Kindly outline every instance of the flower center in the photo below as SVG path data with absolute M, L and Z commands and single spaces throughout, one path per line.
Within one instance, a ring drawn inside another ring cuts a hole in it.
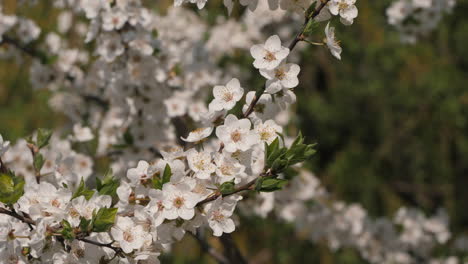
M 123 234 L 123 239 L 128 242 L 132 242 L 134 239 L 134 238 L 131 232 L 129 231 L 124 231 Z
M 274 60 L 276 60 L 276 58 L 274 54 L 272 52 L 268 51 L 267 51 L 264 57 L 264 59 L 270 62 Z
M 219 210 L 217 210 L 213 212 L 213 217 L 212 215 L 213 220 L 217 221 L 218 222 L 222 221 L 225 217 Z
M 205 164 L 204 160 L 198 160 L 194 165 L 198 170 L 202 170 L 204 168 Z
M 343 10 L 349 7 L 349 5 L 347 3 L 343 2 L 342 1 L 339 5 L 339 9 L 342 10 Z
M 112 20 L 112 22 L 114 26 L 118 25 L 120 20 L 119 19 L 118 17 L 113 17 Z
M 267 141 L 271 136 L 271 132 L 267 130 L 262 130 L 264 131 L 260 132 L 260 137 L 262 141 Z
M 239 142 L 242 138 L 242 137 L 241 133 L 237 130 L 232 133 L 231 134 L 231 139 L 235 142 Z
M 220 167 L 220 171 L 225 175 L 229 175 L 233 174 L 231 172 L 231 166 L 227 165 L 223 165 Z
M 184 205 L 184 202 L 186 200 L 182 197 L 176 197 L 178 198 L 174 199 L 173 204 L 175 207 L 179 209 L 180 208 Z
M 83 258 L 85 257 L 85 253 L 83 249 L 78 249 L 74 250 L 74 255 L 78 258 Z
M 60 207 L 60 202 L 56 199 L 55 199 L 51 201 L 51 205 L 58 208 Z
M 234 96 L 231 92 L 227 92 L 223 94 L 223 100 L 227 102 L 231 101 L 231 99 L 232 101 Z
M 83 161 L 85 160 L 82 161 L 79 163 L 82 168 L 84 168 L 88 167 L 88 165 L 87 161 Z
M 275 72 L 275 77 L 280 80 L 283 80 L 285 76 L 286 75 L 284 70 L 282 69 L 276 69 Z
M 198 128 L 196 129 L 191 132 L 196 133 L 198 133 L 196 134 L 203 132 L 204 130 L 204 128 Z
M 158 210 L 160 211 L 164 209 L 164 206 L 162 201 L 159 201 L 157 204 Z
M 74 208 L 73 207 L 70 211 L 70 217 L 71 215 L 74 219 L 75 218 L 79 216 L 79 212 Z

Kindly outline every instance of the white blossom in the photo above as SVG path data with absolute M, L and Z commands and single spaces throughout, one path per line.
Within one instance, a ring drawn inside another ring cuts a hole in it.
M 358 10 L 355 5 L 356 0 L 332 0 L 328 3 L 328 7 L 331 14 L 336 15 L 340 14 L 340 21 L 345 25 L 351 25 L 358 14 Z
M 143 230 L 143 226 L 139 225 L 136 225 L 134 221 L 130 217 L 126 217 L 118 216 L 116 219 L 115 225 L 111 228 L 111 232 L 112 236 L 126 254 L 130 253 L 134 250 L 140 249 L 144 244 L 145 239 L 150 235 Z
M 195 213 L 194 207 L 200 200 L 200 196 L 192 192 L 188 184 L 183 183 L 175 185 L 163 185 L 163 191 L 166 195 L 166 198 L 163 204 L 165 209 L 164 210 L 164 214 L 165 218 L 170 220 L 175 219 L 179 217 L 185 220 L 189 220 L 194 217 Z
M 237 150 L 246 151 L 253 145 L 257 143 L 258 137 L 251 129 L 251 124 L 250 120 L 246 119 L 238 119 L 232 114 L 227 116 L 224 122 L 224 125 L 218 126 L 216 130 L 216 136 L 224 143 L 224 148 L 228 151 L 233 152 Z
M 328 23 L 325 29 L 326 39 L 324 39 L 324 41 L 332 54 L 334 56 L 338 59 L 341 60 L 341 55 L 342 49 L 339 44 L 339 41 L 336 40 L 335 35 L 335 29 L 334 27 L 330 27 L 330 24 Z
M 209 110 L 212 111 L 229 110 L 233 108 L 238 101 L 243 97 L 244 89 L 240 87 L 240 83 L 238 79 L 234 78 L 225 85 L 227 86 L 214 86 L 213 91 L 214 98 L 209 105 Z
M 203 128 L 199 128 L 192 131 L 189 134 L 186 138 L 181 137 L 181 139 L 187 142 L 200 142 L 210 136 L 213 130 L 213 127 L 207 127 Z
M 82 142 L 90 141 L 90 140 L 94 139 L 94 136 L 90 128 L 88 127 L 84 127 L 80 124 L 75 124 L 73 127 L 74 137 L 77 141 Z
M 206 205 L 205 208 L 207 215 L 208 222 L 210 227 L 213 231 L 213 236 L 220 236 L 224 233 L 232 233 L 235 229 L 235 225 L 234 221 L 230 218 L 233 212 L 235 207 L 236 201 L 232 203 L 227 202 L 220 197 L 213 202 Z
M 253 64 L 255 68 L 262 69 L 271 70 L 278 66 L 281 62 L 281 61 L 287 57 L 289 53 L 289 49 L 281 45 L 281 40 L 277 35 L 273 35 L 267 39 L 264 45 L 260 45 L 262 44 L 252 46 L 250 50 L 252 56 L 255 60 Z
M 260 73 L 267 79 L 266 87 L 265 91 L 271 94 L 276 93 L 280 91 L 284 88 L 293 88 L 297 86 L 299 82 L 298 77 L 297 77 L 300 71 L 300 67 L 296 64 L 290 63 L 286 63 L 282 62 L 279 66 L 272 70 L 260 69 Z
M 264 122 L 257 122 L 254 129 L 255 131 L 259 136 L 260 140 L 268 144 L 271 144 L 273 140 L 277 138 L 279 136 L 278 133 L 282 133 L 282 127 L 276 124 L 274 120 L 268 120 Z
M 211 152 L 207 151 L 198 152 L 194 149 L 190 149 L 187 153 L 187 159 L 190 169 L 195 172 L 195 177 L 202 179 L 207 179 L 210 177 L 211 173 L 215 172 L 216 167 L 215 166 L 212 162 Z
M 1 134 L 0 135 L 0 157 L 6 152 L 7 152 L 10 146 L 10 142 L 8 141 L 4 141 L 4 140 Z

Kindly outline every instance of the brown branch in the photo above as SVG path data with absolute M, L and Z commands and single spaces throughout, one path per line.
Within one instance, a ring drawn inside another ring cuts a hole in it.
M 77 240 L 79 240 L 89 244 L 91 244 L 102 247 L 106 247 L 111 249 L 114 250 L 115 254 L 121 256 L 123 255 L 123 250 L 119 247 L 112 246 L 112 243 L 114 242 L 108 243 L 103 243 L 96 241 L 91 240 L 86 238 L 77 238 Z
M 82 237 L 77 237 L 76 239 L 84 242 L 87 243 L 102 247 L 106 247 L 111 249 L 115 251 L 116 255 L 122 256 L 123 252 L 123 250 L 119 247 L 112 246 L 112 243 L 103 243 L 95 241 Z M 36 224 L 36 222 L 29 217 L 23 216 L 12 210 L 11 211 L 4 208 L 0 208 L 0 214 L 5 214 L 15 218 L 31 226 Z M 58 236 L 61 237 L 61 235 L 59 234 L 54 234 L 54 236 Z M 85 233 L 81 233 L 82 236 Z M 78 236 L 80 235 L 79 233 Z
M 8 169 L 2 160 L 0 156 L 0 173 L 8 173 Z
M 4 208 L 0 208 L 0 214 L 5 214 L 15 218 L 23 222 L 31 225 L 35 225 L 36 224 L 35 221 L 28 217 L 23 216 L 14 211 L 11 211 Z
M 232 234 L 224 233 L 219 239 L 224 248 L 225 252 L 229 259 L 231 264 L 248 264 L 247 260 L 244 257 L 235 243 L 231 235 Z
M 30 150 L 32 157 L 33 162 L 32 166 L 34 169 L 36 181 L 39 185 L 40 181 L 41 174 L 40 173 L 40 169 L 38 170 L 35 165 L 36 156 L 39 152 L 39 148 L 33 144 L 28 143 L 27 145 Z
M 315 9 L 311 14 L 307 16 L 305 20 L 301 30 L 295 37 L 290 44 L 289 47 L 290 52 L 293 50 L 299 41 L 303 41 L 305 39 L 304 32 L 310 20 L 314 19 L 315 17 L 319 15 L 322 10 L 327 4 L 330 0 L 321 0 L 321 3 L 318 8 Z M 264 92 L 266 88 L 265 84 L 261 89 L 257 90 L 255 95 L 252 101 L 247 109 L 243 114 L 243 117 L 246 118 L 252 113 L 261 96 Z
M 2 40 L 0 44 L 5 43 L 5 44 L 9 44 L 15 47 L 31 57 L 36 58 L 40 60 L 42 64 L 46 64 L 48 59 L 46 55 L 43 52 L 36 49 L 29 45 L 22 44 L 19 40 L 13 38 L 7 35 L 3 35 L 5 36 L 2 36 Z
M 228 264 L 230 263 L 228 259 L 223 255 L 217 251 L 210 245 L 200 236 L 199 235 L 188 232 L 199 244 L 201 249 L 211 256 L 212 257 L 219 263 L 222 264 Z
M 260 176 L 258 177 L 244 185 L 241 186 L 237 188 L 232 192 L 227 194 L 222 194 L 218 191 L 213 194 L 215 195 L 212 195 L 199 202 L 198 202 L 196 206 L 199 206 L 204 204 L 215 200 L 219 197 L 221 196 L 226 197 L 243 191 L 250 190 L 251 190 L 258 178 L 263 176 Z

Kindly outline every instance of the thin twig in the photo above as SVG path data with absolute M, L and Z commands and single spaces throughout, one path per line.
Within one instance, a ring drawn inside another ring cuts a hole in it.
M 251 190 L 258 178 L 258 177 L 244 185 L 241 186 L 237 188 L 232 192 L 224 195 L 219 192 L 216 192 L 212 195 L 199 202 L 198 202 L 196 206 L 199 206 L 204 204 L 215 200 L 219 197 L 221 196 L 226 197 L 243 191 L 250 190 Z M 261 177 L 263 176 L 258 176 Z
M 114 250 L 115 254 L 121 256 L 122 256 L 123 252 L 122 248 L 118 247 L 112 246 L 112 243 L 103 243 L 96 241 L 91 240 L 86 238 L 77 238 L 77 240 L 79 240 L 89 244 L 91 244 L 102 247 L 106 247 L 111 249 Z
M 5 214 L 15 218 L 18 219 L 23 222 L 31 225 L 35 225 L 37 223 L 31 219 L 26 217 L 19 214 L 14 211 L 11 211 L 4 208 L 0 208 L 0 214 Z
M 227 255 L 229 259 L 231 264 L 248 264 L 247 260 L 244 257 L 235 243 L 230 233 L 224 233 L 219 239 L 223 246 L 225 250 L 225 254 Z
M 41 176 L 40 172 L 40 169 L 38 170 L 35 165 L 36 156 L 39 152 L 39 148 L 33 144 L 28 143 L 27 145 L 30 150 L 33 160 L 33 166 L 35 173 L 35 174 L 36 181 L 39 185 Z
M 119 247 L 112 246 L 112 243 L 103 243 L 95 241 L 82 237 L 75 238 L 86 243 L 87 243 L 102 247 L 106 247 L 111 249 L 115 251 L 116 255 L 122 256 L 123 252 L 123 250 Z M 31 226 L 36 224 L 36 222 L 29 217 L 24 216 L 20 215 L 13 210 L 11 211 L 4 208 L 0 208 L 0 214 L 5 214 L 20 220 L 21 221 Z M 62 235 L 58 233 L 52 235 L 57 236 L 61 237 Z
M 0 43 L 1 44 L 3 43 L 12 45 L 13 46 L 30 56 L 34 58 L 36 58 L 40 60 L 42 64 L 46 64 L 47 62 L 47 58 L 43 53 L 38 50 L 37 50 L 31 46 L 23 44 L 18 40 L 11 37 L 7 35 L 3 35 L 5 36 L 2 36 L 2 40 Z
M 311 14 L 307 16 L 305 20 L 301 30 L 295 37 L 290 44 L 289 47 L 290 52 L 294 49 L 298 42 L 301 41 L 305 40 L 304 32 L 310 20 L 314 19 L 315 17 L 319 15 L 322 10 L 327 4 L 330 0 L 322 0 L 321 3 L 318 8 L 315 9 Z M 257 91 L 252 101 L 247 109 L 243 114 L 243 117 L 246 118 L 252 113 L 261 96 L 264 92 L 266 88 L 265 84 L 261 89 L 257 90 Z
M 8 173 L 8 169 L 2 160 L 0 156 L 0 173 Z
M 216 260 L 218 263 L 223 264 L 228 264 L 229 262 L 227 258 L 223 255 L 217 251 L 210 245 L 200 236 L 198 234 L 194 234 L 190 232 L 188 232 L 199 244 L 202 250 L 204 251 Z

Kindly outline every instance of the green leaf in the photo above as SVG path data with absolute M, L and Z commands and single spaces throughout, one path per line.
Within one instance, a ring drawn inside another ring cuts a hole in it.
M 285 185 L 288 183 L 288 180 L 282 179 L 264 178 L 260 183 L 260 187 L 257 189 L 261 192 L 270 192 L 274 191 L 279 190 Z
M 295 146 L 303 144 L 304 140 L 304 139 L 301 132 L 299 132 L 298 136 L 296 138 L 292 144 L 291 143 L 291 148 L 295 147 Z
M 276 174 L 281 172 L 287 168 L 289 164 L 289 161 L 286 159 L 276 159 L 271 166 L 271 170 Z
M 257 179 L 255 183 L 255 189 L 256 191 L 260 191 L 261 190 L 262 182 L 266 179 L 262 177 L 261 177 L 257 178 Z
M 267 157 L 269 156 L 279 148 L 279 139 L 277 138 L 266 148 L 267 152 Z
M 275 162 L 276 162 L 282 159 L 285 154 L 286 154 L 287 150 L 287 149 L 283 147 L 283 148 L 278 149 L 272 153 L 271 154 L 268 158 L 266 162 L 266 166 L 269 168 L 271 168 Z
M 33 138 L 33 137 L 34 136 L 30 135 L 26 137 L 25 138 L 26 142 L 30 144 L 34 144 L 33 145 L 35 144 Z
M 48 144 L 50 139 L 52 135 L 52 131 L 47 129 L 45 129 L 39 128 L 37 134 L 37 146 L 39 149 L 44 147 Z
M 45 161 L 43 155 L 40 153 L 35 153 L 33 163 L 35 171 L 40 172 L 43 166 Z
M 109 169 L 106 173 L 102 181 L 98 178 L 96 178 L 96 183 L 99 194 L 104 195 L 110 195 L 111 197 L 115 197 L 117 196 L 116 191 L 120 184 L 119 180 L 114 178 L 112 169 Z
M 10 174 L 0 174 L 0 202 L 7 204 L 14 204 L 24 193 L 24 185 L 25 183 L 23 179 L 15 176 L 16 175 Z
M 82 178 L 79 185 L 77 189 L 73 195 L 71 199 L 72 200 L 80 196 L 84 196 L 86 200 L 88 200 L 93 196 L 94 192 L 94 190 L 91 190 L 86 187 L 84 182 L 83 178 Z
M 313 19 L 310 19 L 307 24 L 303 32 L 303 35 L 306 37 L 310 36 L 318 27 L 320 23 Z
M 308 8 L 305 13 L 305 17 L 308 18 L 311 16 L 316 9 L 316 5 L 317 3 L 315 0 Z
M 220 193 L 224 195 L 227 194 L 231 193 L 235 191 L 235 184 L 233 179 L 232 181 L 224 182 L 219 188 Z
M 91 225 L 90 225 L 92 221 L 93 220 L 87 220 L 86 218 L 82 217 L 80 218 L 80 222 L 79 226 L 81 231 L 83 232 L 87 232 L 91 230 Z
M 157 177 L 155 175 L 152 180 L 152 184 L 154 189 L 159 189 L 161 190 L 163 185 L 162 181 Z
M 164 184 L 170 181 L 170 179 L 172 175 L 171 169 L 169 165 L 170 164 L 166 164 L 163 174 L 162 180 L 162 184 Z
M 75 233 L 74 235 L 73 229 L 70 224 L 67 220 L 62 220 L 61 225 L 62 225 L 62 229 L 60 232 L 63 238 L 67 240 L 73 240 L 75 237 Z
M 114 223 L 116 214 L 118 209 L 116 208 L 100 208 L 98 212 L 93 216 L 93 221 L 92 231 L 95 232 L 105 232 L 109 230 L 112 226 Z

